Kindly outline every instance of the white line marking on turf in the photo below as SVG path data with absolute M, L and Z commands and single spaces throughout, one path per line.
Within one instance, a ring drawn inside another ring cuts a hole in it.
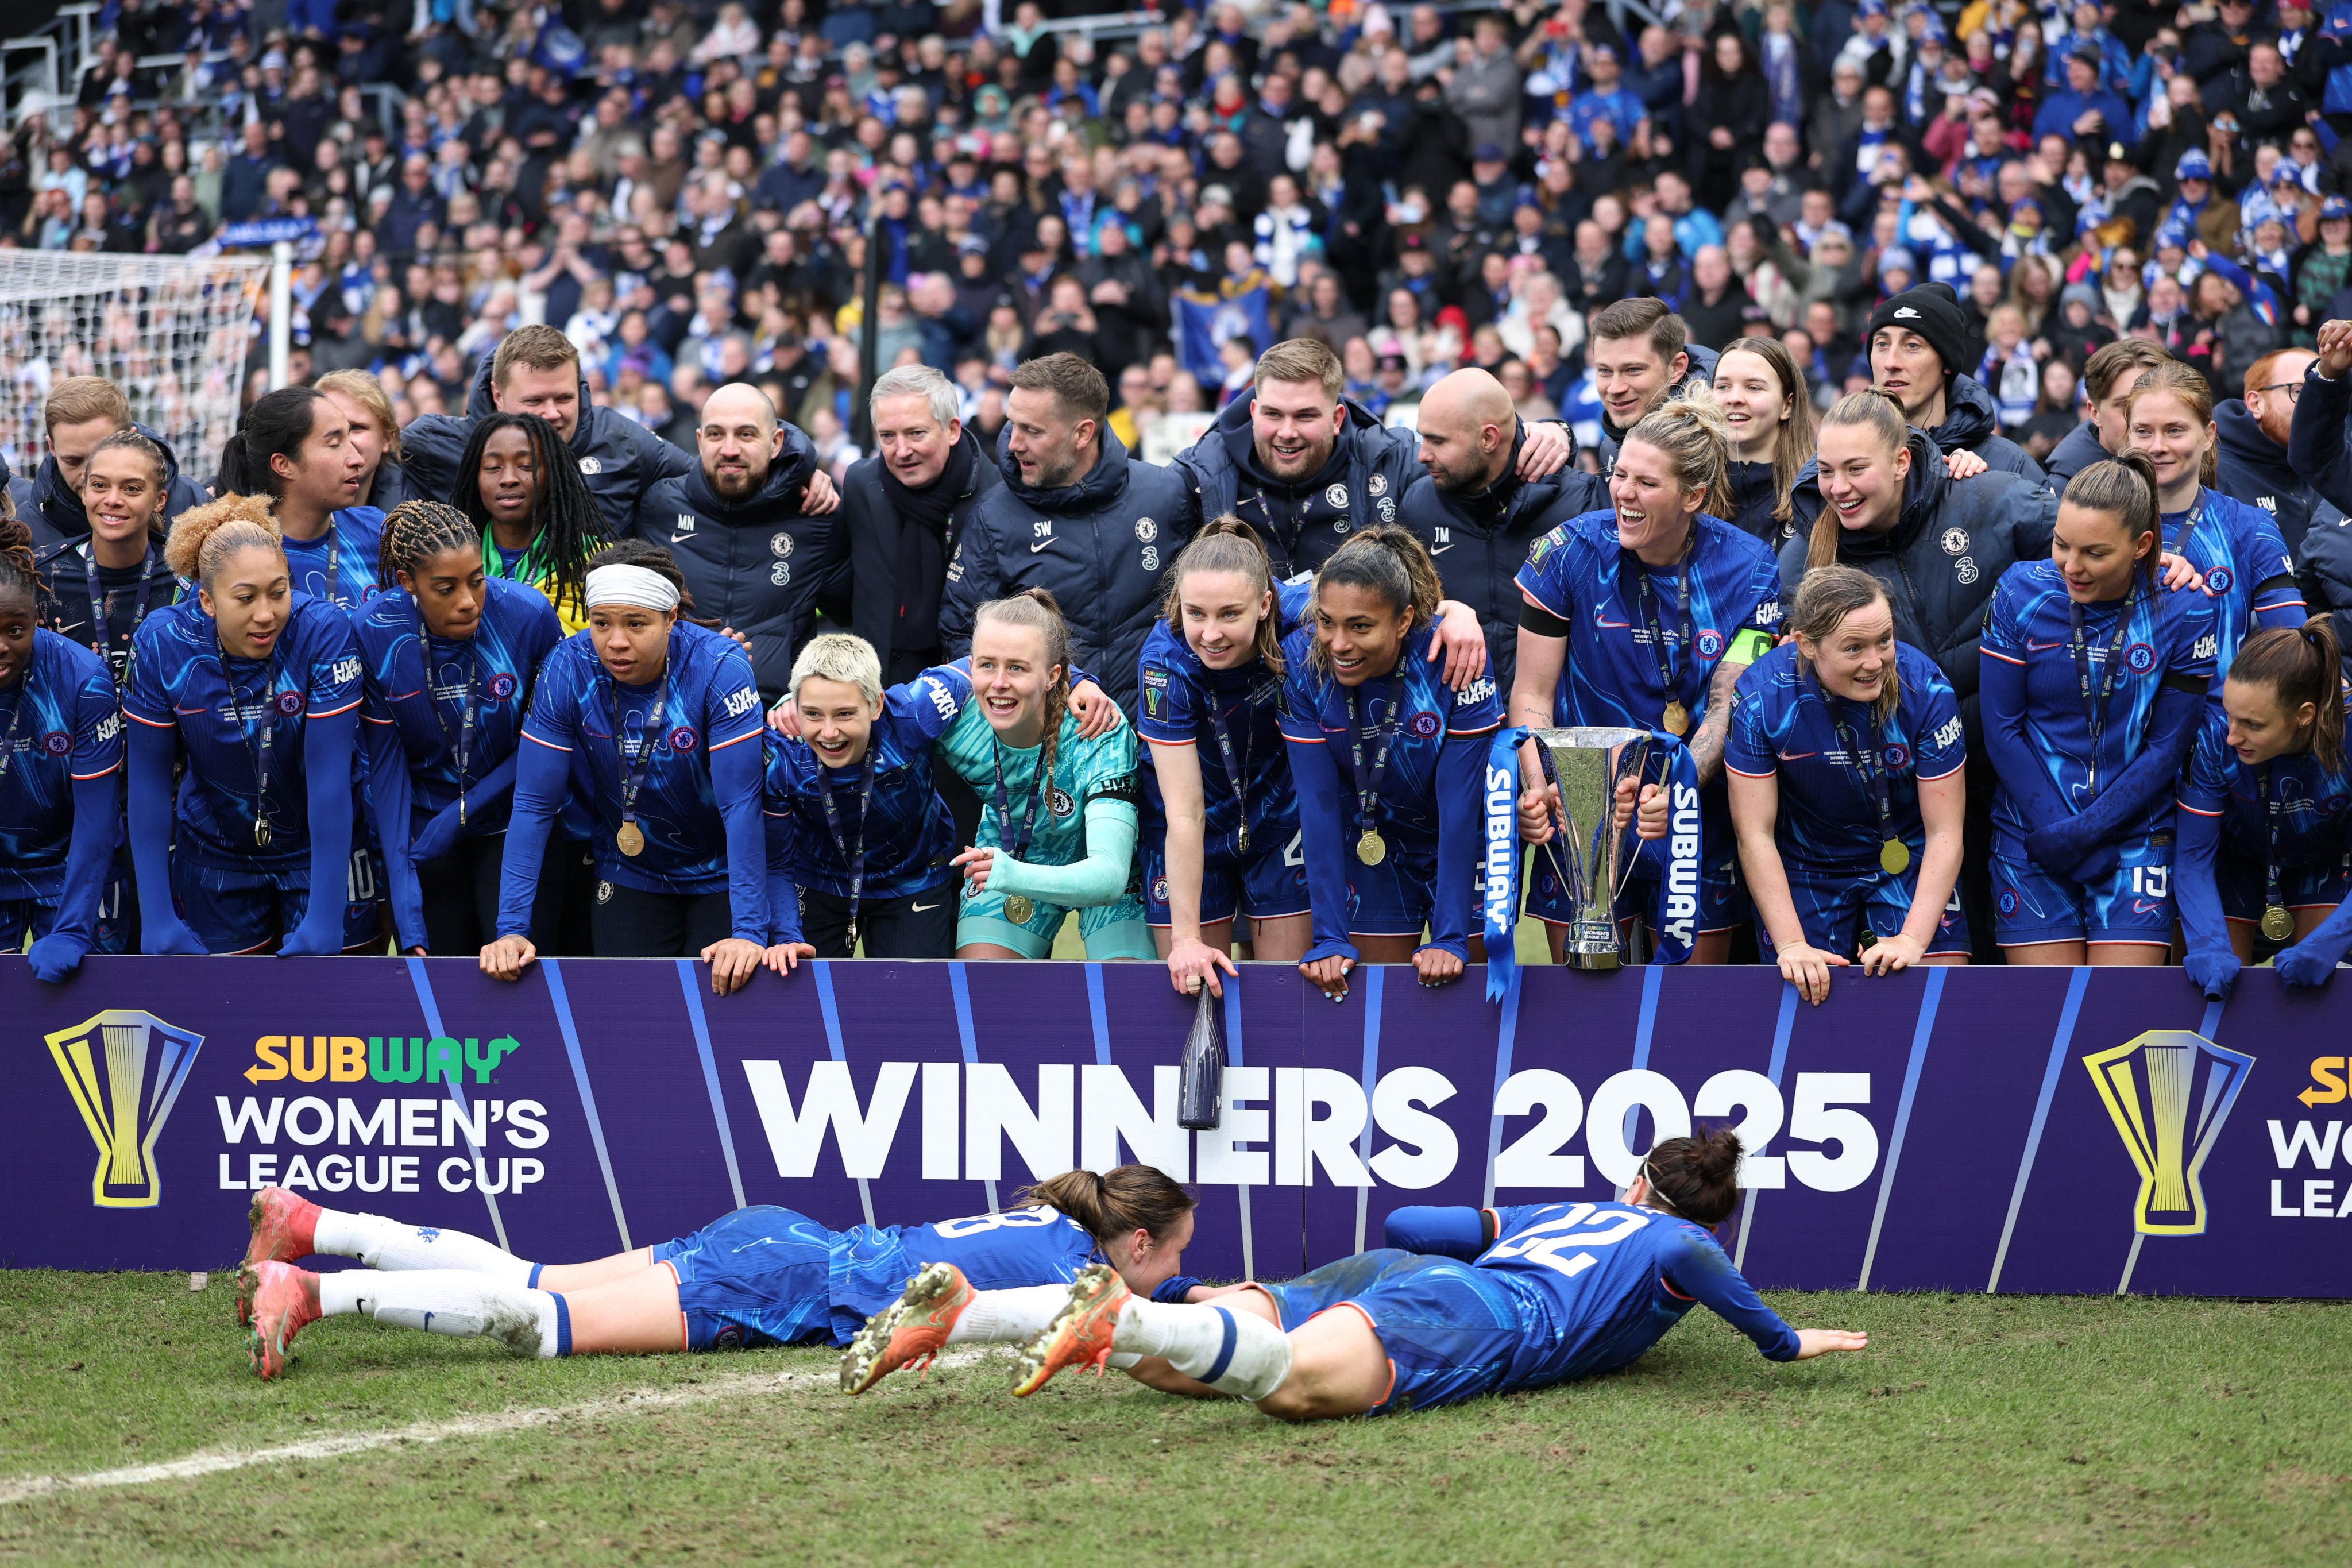
M 742 1374 L 683 1387 L 637 1391 L 563 1406 L 510 1409 L 490 1414 L 418 1422 L 393 1429 L 351 1433 L 269 1447 L 201 1451 L 170 1461 L 77 1475 L 28 1477 L 0 1483 L 0 1506 L 68 1492 L 184 1480 L 263 1465 L 335 1458 L 413 1444 L 427 1445 L 451 1439 L 502 1436 L 576 1420 L 588 1420 L 708 1403 L 733 1397 L 781 1392 L 804 1394 L 838 1389 L 835 1373 Z M 943 1354 L 932 1364 L 941 1371 L 971 1365 L 989 1353 L 983 1347 Z

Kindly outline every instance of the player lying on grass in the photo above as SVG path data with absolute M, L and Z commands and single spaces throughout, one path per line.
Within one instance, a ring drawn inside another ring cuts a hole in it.
M 462 1231 L 406 1226 L 381 1216 L 326 1209 L 278 1187 L 263 1189 L 250 1207 L 251 1242 L 239 1279 L 238 1321 L 248 1324 L 251 1363 L 265 1380 L 283 1373 L 295 1333 L 319 1318 L 356 1312 L 383 1323 L 462 1338 L 494 1337 L 520 1354 L 543 1356 L 751 1348 L 814 1341 L 846 1343 L 870 1314 L 891 1305 L 911 1275 L 945 1261 L 1018 1315 L 1008 1331 L 998 1310 L 983 1307 L 941 1341 L 1032 1338 L 1066 1302 L 1068 1283 L 1090 1264 L 1103 1265 L 1141 1297 L 1160 1289 L 1177 1300 L 1197 1283 L 1177 1274 L 1194 1226 L 1192 1198 L 1161 1171 L 1131 1164 L 1103 1173 L 1075 1170 L 1025 1189 L 1007 1211 L 923 1225 L 831 1230 L 790 1208 L 749 1205 L 679 1239 L 577 1265 L 538 1265 Z M 293 1266 L 313 1253 L 354 1258 L 366 1268 L 320 1275 Z
M 1866 1347 L 1864 1333 L 1790 1328 L 1759 1300 L 1707 1233 L 1736 1207 L 1739 1141 L 1728 1129 L 1666 1141 L 1654 1149 L 1622 1202 L 1403 1211 L 1389 1236 L 1424 1250 L 1384 1249 L 1338 1261 L 1282 1286 L 1254 1286 L 1188 1304 L 1143 1300 L 1108 1268 L 1082 1270 L 1051 1322 L 1023 1350 L 1015 1395 L 1031 1394 L 1063 1366 L 1119 1364 L 1141 1381 L 1173 1393 L 1245 1397 L 1267 1414 L 1293 1421 L 1385 1413 L 1570 1382 L 1630 1364 L 1701 1301 L 1748 1335 L 1769 1359 L 1785 1362 Z M 994 1312 L 992 1291 L 971 1292 L 934 1265 L 909 1285 L 908 1297 L 929 1291 L 933 1333 L 978 1339 L 945 1304 L 961 1294 L 968 1311 Z M 844 1385 L 874 1329 L 869 1326 L 845 1359 Z M 878 1356 L 857 1387 L 890 1370 Z

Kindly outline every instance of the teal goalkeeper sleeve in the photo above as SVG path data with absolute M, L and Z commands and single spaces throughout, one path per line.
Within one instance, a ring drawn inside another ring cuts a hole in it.
M 1069 865 L 1043 866 L 1014 860 L 999 848 L 993 858 L 988 882 L 989 891 L 1008 895 L 1020 894 L 1068 909 L 1111 904 L 1119 899 L 1129 884 L 1138 835 L 1137 811 L 1129 802 L 1096 797 L 1085 806 L 1086 858 Z

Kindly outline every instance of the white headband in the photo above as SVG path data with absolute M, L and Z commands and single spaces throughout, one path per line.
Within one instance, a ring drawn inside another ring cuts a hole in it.
M 628 564 L 614 564 L 596 568 L 586 574 L 585 603 L 590 609 L 602 605 L 625 605 L 661 611 L 676 609 L 681 603 L 680 590 L 669 581 L 651 569 Z

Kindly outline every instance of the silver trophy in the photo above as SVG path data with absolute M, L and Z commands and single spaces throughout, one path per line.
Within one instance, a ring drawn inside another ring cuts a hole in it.
M 1622 831 L 1615 826 L 1613 805 L 1617 784 L 1627 777 L 1640 781 L 1653 743 L 1649 731 L 1627 728 L 1580 727 L 1534 731 L 1546 779 L 1559 789 L 1560 810 L 1552 819 L 1553 837 L 1539 848 L 1559 878 L 1574 914 L 1565 938 L 1565 963 L 1582 970 L 1606 970 L 1619 967 L 1622 957 L 1614 904 L 1634 862 L 1639 844 L 1631 820 Z

